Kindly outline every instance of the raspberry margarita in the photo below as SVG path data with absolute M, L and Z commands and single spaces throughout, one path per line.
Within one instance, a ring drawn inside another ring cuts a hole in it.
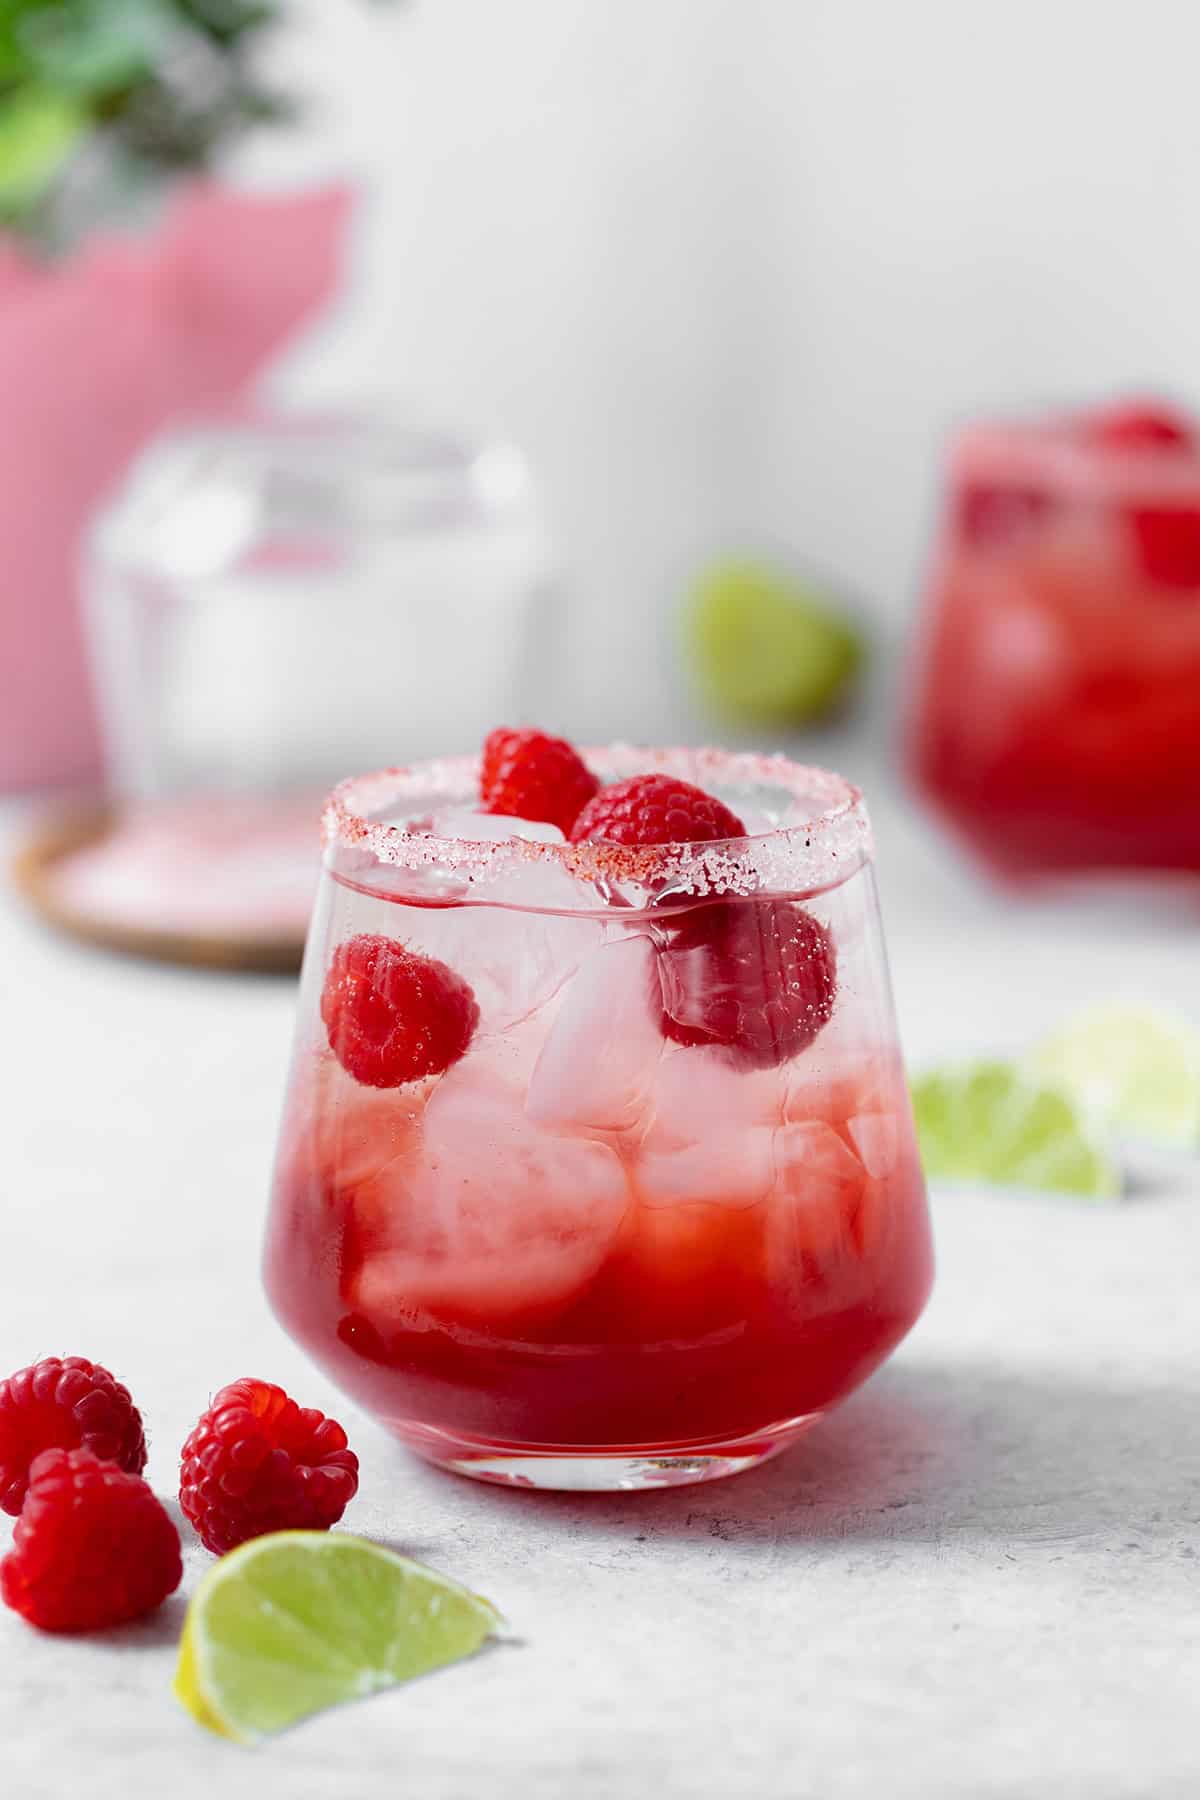
M 978 426 L 964 433 L 953 451 L 950 500 L 930 593 L 924 661 L 912 721 L 912 757 L 917 776 L 957 829 L 997 869 L 1010 876 L 1106 868 L 1200 871 L 1200 442 L 1187 424 L 1159 408 L 1133 407 L 1035 424 Z
M 297 1048 L 279 1154 L 266 1257 L 267 1288 L 281 1321 L 344 1388 L 420 1453 L 468 1474 L 545 1486 L 640 1487 L 733 1473 L 780 1449 L 872 1372 L 919 1316 L 932 1275 L 926 1206 L 882 953 L 863 802 L 840 778 L 776 758 L 620 749 L 593 755 L 573 790 L 571 828 L 501 817 L 470 758 L 345 783 L 326 812 L 326 872 L 309 940 Z M 556 775 L 540 810 L 561 813 L 565 783 Z

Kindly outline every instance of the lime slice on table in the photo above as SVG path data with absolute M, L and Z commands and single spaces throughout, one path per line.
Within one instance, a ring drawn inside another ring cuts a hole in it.
M 443 1576 L 378 1545 L 348 1535 L 291 1530 L 255 1538 L 222 1558 L 208 1573 L 188 1605 L 173 1690 L 186 1709 L 208 1729 L 250 1744 L 322 1709 L 358 1699 L 469 1656 L 503 1625 L 493 1605 Z
M 747 561 L 723 561 L 711 567 L 694 587 L 686 617 L 687 643 L 699 677 L 712 703 L 725 713 L 765 724 L 805 723 L 829 713 L 845 694 L 864 658 L 864 640 L 833 603 L 806 585 L 762 565 Z
M 1028 1064 L 1038 1078 L 1055 1080 L 1071 1092 L 1082 1105 L 1121 1134 L 1157 1145 L 1186 1148 L 1200 1146 L 1200 1034 L 1187 1021 L 1143 1008 L 1111 1004 L 1084 1011 L 1034 1049 Z
M 1086 1113 L 1069 1093 L 1056 1085 L 1032 1078 L 1017 1066 L 1001 1062 L 978 1062 L 964 1067 L 927 1073 L 913 1084 L 913 1101 L 923 1162 L 930 1178 L 1072 1193 L 1092 1197 L 1113 1197 L 1121 1191 L 1118 1171 Z

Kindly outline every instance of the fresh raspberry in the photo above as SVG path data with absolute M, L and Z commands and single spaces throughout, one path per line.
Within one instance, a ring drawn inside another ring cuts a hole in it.
M 7 1605 L 37 1627 L 51 1632 L 82 1632 L 117 1625 L 141 1616 L 160 1604 L 180 1584 L 182 1569 L 179 1535 L 168 1513 L 142 1478 L 94 1455 L 90 1450 L 54 1448 L 37 1455 L 29 1472 L 28 1490 L 9 1553 L 0 1564 L 0 1593 Z
M 465 1054 L 479 1021 L 479 1009 L 471 987 L 444 963 L 414 953 L 398 941 L 376 934 L 359 934 L 336 947 L 322 992 L 321 1013 L 331 1048 L 344 1069 L 362 1085 L 390 1089 L 443 1071 Z
M 765 1068 L 780 1064 L 809 1046 L 832 1016 L 837 987 L 835 951 L 828 931 L 810 913 L 790 901 L 716 902 L 691 909 L 670 932 L 657 960 L 663 1005 L 661 1028 L 666 1037 L 685 1046 L 712 1045 L 727 1048 L 741 1066 Z
M 958 532 L 970 544 L 980 548 L 1001 549 L 1026 540 L 1041 526 L 1053 509 L 1054 503 L 1052 496 L 1040 488 L 1025 484 L 1002 484 L 971 480 L 964 484 L 957 495 L 956 520 Z
M 656 773 L 632 777 L 600 790 L 579 815 L 570 834 L 572 842 L 607 842 L 630 846 L 719 841 L 746 836 L 743 824 L 722 802 L 689 783 L 664 774 Z
M 1162 507 L 1138 506 L 1127 508 L 1127 517 L 1142 570 L 1153 581 L 1164 587 L 1179 589 L 1192 589 L 1200 586 L 1200 506 Z
M 110 1462 L 133 1474 L 141 1474 L 147 1459 L 142 1419 L 127 1389 L 106 1369 L 81 1357 L 45 1358 L 0 1381 L 0 1508 L 15 1516 L 21 1513 L 30 1465 L 40 1452 L 51 1449 L 87 1449 L 102 1461 Z
M 207 1548 L 220 1555 L 256 1535 L 283 1529 L 327 1529 L 339 1520 L 358 1487 L 358 1458 L 348 1447 L 343 1427 L 316 1409 L 302 1409 L 277 1386 L 247 1377 L 222 1388 L 188 1437 L 181 1454 L 180 1506 Z
M 1134 403 L 1105 410 L 1091 416 L 1086 422 L 1087 437 L 1096 445 L 1119 450 L 1190 449 L 1194 440 L 1189 425 L 1171 410 L 1156 404 Z
M 599 782 L 568 742 L 536 731 L 498 728 L 487 737 L 483 750 L 480 790 L 485 810 L 491 814 L 552 823 L 568 836 L 580 811 L 598 790 Z

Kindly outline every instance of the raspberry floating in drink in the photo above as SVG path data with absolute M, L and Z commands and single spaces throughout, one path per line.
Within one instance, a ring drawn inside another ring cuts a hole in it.
M 378 933 L 360 933 L 338 947 L 326 978 L 321 1000 L 321 1015 L 333 1054 L 356 1081 L 373 1087 L 392 1088 L 444 1071 L 464 1054 L 478 1021 L 478 1008 L 469 986 L 442 962 L 415 953 L 403 944 Z
M 755 1067 L 784 1063 L 811 1045 L 832 1016 L 837 990 L 836 955 L 829 931 L 800 905 L 778 900 L 747 903 L 724 902 L 692 908 L 668 934 L 659 962 L 663 1001 L 662 1026 L 665 1036 L 681 1044 L 714 1044 L 726 1047 L 736 1061 Z

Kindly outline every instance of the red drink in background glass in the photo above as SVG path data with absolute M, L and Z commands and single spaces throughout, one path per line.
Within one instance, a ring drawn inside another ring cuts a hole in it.
M 344 1389 L 415 1450 L 462 1473 L 541 1486 L 642 1487 L 735 1473 L 781 1448 L 862 1381 L 912 1326 L 929 1292 L 931 1253 L 925 1198 L 893 1018 L 861 798 L 839 778 L 772 758 L 619 750 L 589 759 L 604 778 L 660 767 L 726 798 L 756 835 L 726 843 L 636 849 L 452 836 L 506 823 L 467 817 L 478 769 L 468 758 L 345 784 L 326 816 L 326 871 L 309 941 L 295 1059 L 279 1152 L 266 1255 L 266 1287 L 281 1322 Z M 387 1090 L 360 1085 L 330 1052 L 319 997 L 335 948 L 362 933 L 389 938 L 452 969 L 472 987 L 481 1015 L 469 1051 L 442 1074 Z M 836 960 L 836 994 L 796 1054 L 746 1056 L 664 1031 L 664 1009 L 703 1018 L 718 968 L 672 948 L 698 935 L 683 923 L 719 891 L 735 915 L 740 944 L 753 944 L 763 902 L 817 922 Z
M 1161 408 L 1139 406 L 1030 424 L 981 425 L 962 432 L 952 452 L 948 500 L 927 601 L 922 663 L 911 718 L 910 759 L 921 784 L 956 829 L 998 872 L 1011 877 L 1118 869 L 1200 872 L 1200 449 L 1189 426 Z

